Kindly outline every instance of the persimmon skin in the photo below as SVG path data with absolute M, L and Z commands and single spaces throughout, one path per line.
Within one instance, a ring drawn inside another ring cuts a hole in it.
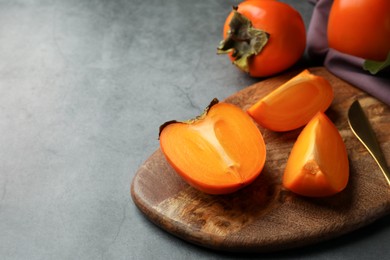
M 335 0 L 332 5 L 329 15 L 327 31 L 328 41 L 330 47 L 339 51 L 345 53 L 366 59 L 378 61 L 384 61 L 390 51 L 390 0 Z
M 329 82 L 323 77 L 312 74 L 307 70 L 303 71 L 283 84 L 261 99 L 249 108 L 247 112 L 258 124 L 272 131 L 281 132 L 293 130 L 306 125 L 317 112 L 322 112 L 326 111 L 333 101 L 334 95 L 333 89 Z
M 160 134 L 160 147 L 168 162 L 183 180 L 195 188 L 205 193 L 212 194 L 226 194 L 234 192 L 252 183 L 258 176 L 261 172 L 265 164 L 266 150 L 264 141 L 260 131 L 250 117 L 238 107 L 232 104 L 222 102 L 214 105 L 201 117 L 187 122 L 177 122 L 171 123 L 164 127 Z
M 297 194 L 310 197 L 323 197 L 335 195 L 346 188 L 349 178 L 349 162 L 346 148 L 342 138 L 336 127 L 324 113 L 318 112 L 316 116 L 307 124 L 300 134 L 290 153 L 284 173 L 282 182 L 284 187 Z
M 287 4 L 280 1 L 258 0 L 256 1 L 244 1 L 239 4 L 237 11 L 243 15 L 251 21 L 254 28 L 263 30 L 270 34 L 268 42 L 260 53 L 250 58 L 249 65 L 249 75 L 253 77 L 265 77 L 277 74 L 287 69 L 296 63 L 303 55 L 306 45 L 306 29 L 302 18 L 298 11 L 297 11 Z M 230 29 L 229 25 L 234 13 L 230 13 L 226 19 L 224 26 L 223 33 L 225 39 Z M 230 59 L 234 61 L 233 55 L 229 55 Z

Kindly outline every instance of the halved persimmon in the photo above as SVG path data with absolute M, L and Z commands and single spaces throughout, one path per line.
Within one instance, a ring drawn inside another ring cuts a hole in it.
M 342 138 L 336 127 L 324 113 L 318 112 L 302 131 L 294 145 L 288 159 L 283 178 L 283 186 L 295 193 L 305 196 L 314 197 L 321 197 L 333 195 L 341 191 L 346 187 L 349 177 L 349 163 L 346 148 Z
M 249 184 L 256 179 L 264 167 L 266 152 L 265 144 L 261 132 L 249 116 L 240 108 L 232 104 L 219 102 L 215 98 L 202 115 L 194 119 L 184 122 L 171 121 L 164 124 L 160 129 L 160 147 L 168 162 L 185 181 L 197 189 L 210 194 L 225 194 L 233 192 Z
M 312 74 L 306 69 L 283 84 L 261 99 L 247 110 L 248 114 L 260 125 L 268 129 L 279 132 L 292 130 L 303 126 L 308 123 L 311 118 L 319 111 L 323 112 L 331 105 L 334 95 L 333 90 L 329 82 L 323 77 Z

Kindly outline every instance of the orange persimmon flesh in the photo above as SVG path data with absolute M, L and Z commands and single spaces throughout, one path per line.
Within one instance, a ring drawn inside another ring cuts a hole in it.
M 184 122 L 171 121 L 164 125 L 160 131 L 160 147 L 168 162 L 179 175 L 188 183 L 197 189 L 209 194 L 224 194 L 231 193 L 249 184 L 256 179 L 262 170 L 265 162 L 266 152 L 265 144 L 262 135 L 260 131 L 250 117 L 242 110 L 234 104 L 213 102 L 203 114 L 195 119 Z
M 312 197 L 323 197 L 333 195 L 341 191 L 346 187 L 349 177 L 349 164 L 348 157 L 345 145 L 339 132 L 335 126 L 324 113 L 318 112 L 308 124 L 303 129 L 293 147 L 288 159 L 283 178 L 283 186 L 291 191 L 300 195 Z
M 333 90 L 329 82 L 323 77 L 312 74 L 306 69 L 283 84 L 261 99 L 247 110 L 248 114 L 260 125 L 270 130 L 279 132 L 292 130 L 306 125 L 313 116 L 319 111 L 324 112 L 330 105 L 334 96 Z

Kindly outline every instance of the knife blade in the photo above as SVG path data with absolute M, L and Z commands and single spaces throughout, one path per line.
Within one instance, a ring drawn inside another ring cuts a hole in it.
M 355 100 L 350 107 L 348 111 L 348 122 L 350 127 L 352 131 L 359 140 L 366 148 L 379 166 L 379 167 L 384 175 L 387 182 L 390 186 L 390 172 L 384 155 L 377 140 L 376 136 L 358 100 Z

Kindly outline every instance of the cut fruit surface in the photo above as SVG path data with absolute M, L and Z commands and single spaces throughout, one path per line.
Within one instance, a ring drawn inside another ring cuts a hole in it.
M 283 178 L 283 186 L 297 194 L 313 197 L 320 197 L 333 195 L 341 191 L 346 187 L 349 177 L 349 164 L 348 157 L 345 145 L 338 130 L 325 114 L 320 112 L 305 126 L 294 145 L 288 159 Z
M 223 194 L 233 192 L 249 184 L 260 174 L 265 162 L 266 152 L 264 140 L 259 130 L 250 117 L 243 111 L 239 108 L 231 104 L 225 103 L 219 103 L 213 105 L 206 110 L 204 114 L 196 119 L 185 122 L 173 122 L 164 126 L 160 133 L 160 147 L 169 163 L 184 180 L 194 187 L 204 192 L 212 194 Z
M 266 128 L 275 131 L 289 131 L 303 126 L 308 123 L 311 118 L 319 111 L 324 112 L 330 105 L 334 97 L 333 90 L 330 84 L 325 78 L 311 74 L 308 70 L 304 70 L 299 74 L 283 84 L 261 99 L 247 110 L 248 113 L 257 123 Z

